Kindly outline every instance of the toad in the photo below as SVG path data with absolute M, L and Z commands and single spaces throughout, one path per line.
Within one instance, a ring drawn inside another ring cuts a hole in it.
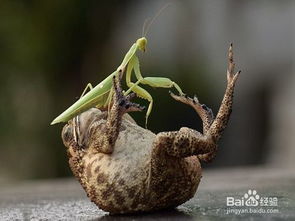
M 200 161 L 209 162 L 216 156 L 217 144 L 228 122 L 232 108 L 234 88 L 240 72 L 234 73 L 233 53 L 231 44 L 229 51 L 229 62 L 227 72 L 227 87 L 219 110 L 215 118 L 210 108 L 200 103 L 197 97 L 179 96 L 171 93 L 172 98 L 193 108 L 202 120 L 203 124 L 203 129 L 202 133 L 186 127 L 182 127 L 177 131 L 161 132 L 157 134 L 139 126 L 127 113 L 144 109 L 130 100 L 136 95 L 132 94 L 124 96 L 121 88 L 119 79 L 114 78 L 113 83 L 115 91 L 110 109 L 106 111 L 95 108 L 91 108 L 69 121 L 62 130 L 62 138 L 68 154 L 70 168 L 83 187 L 90 199 L 100 208 L 112 214 L 119 214 L 152 211 L 167 208 L 174 208 L 192 198 L 196 192 L 200 181 L 202 171 Z

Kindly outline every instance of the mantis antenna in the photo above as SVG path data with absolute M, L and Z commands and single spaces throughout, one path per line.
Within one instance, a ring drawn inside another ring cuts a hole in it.
M 166 4 L 162 7 L 158 11 L 152 19 L 150 18 L 145 19 L 143 26 L 142 32 L 142 36 L 145 37 L 147 34 L 149 30 L 149 29 L 156 19 L 157 18 L 160 16 L 163 11 L 171 5 L 171 3 L 168 3 Z

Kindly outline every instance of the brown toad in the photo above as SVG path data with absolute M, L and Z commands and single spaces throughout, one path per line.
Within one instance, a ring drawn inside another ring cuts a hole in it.
M 63 127 L 62 138 L 68 152 L 70 168 L 85 190 L 89 198 L 100 208 L 113 214 L 149 211 L 175 207 L 185 202 L 194 196 L 201 178 L 201 168 L 200 161 L 209 162 L 216 156 L 217 143 L 228 122 L 232 107 L 234 88 L 239 72 L 234 75 L 232 45 L 229 50 L 229 64 L 227 74 L 227 86 L 224 97 L 216 118 L 214 118 L 211 110 L 205 105 L 200 103 L 196 97 L 192 98 L 170 94 L 174 99 L 193 107 L 203 122 L 203 133 L 184 127 L 177 131 L 154 133 L 137 125 L 127 112 L 143 110 L 140 106 L 129 101 L 134 95 L 123 96 L 119 80 L 113 79 L 115 91 L 111 108 L 109 112 L 93 108 L 83 113 L 71 120 Z

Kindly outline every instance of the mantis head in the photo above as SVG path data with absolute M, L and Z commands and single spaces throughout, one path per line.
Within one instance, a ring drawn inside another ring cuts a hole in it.
M 137 44 L 139 49 L 143 51 L 145 51 L 147 42 L 147 39 L 144 37 L 140 38 L 136 41 L 136 45 Z

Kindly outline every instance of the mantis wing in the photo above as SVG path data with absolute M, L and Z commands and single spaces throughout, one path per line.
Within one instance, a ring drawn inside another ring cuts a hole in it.
M 57 117 L 51 122 L 51 125 L 62 122 L 66 122 L 68 121 L 79 114 L 93 107 L 101 105 L 101 107 L 104 103 L 105 98 L 108 94 L 112 86 L 112 78 L 116 73 L 117 75 L 118 71 L 115 71 L 95 87 L 78 100 L 61 114 Z
M 89 109 L 90 108 L 97 106 L 98 107 L 105 105 L 108 95 L 108 94 L 112 87 L 112 77 L 119 73 L 121 71 L 123 74 L 123 71 L 129 62 L 136 52 L 138 48 L 138 44 L 134 43 L 126 54 L 122 62 L 116 71 L 115 71 L 111 74 L 95 87 L 82 97 L 78 100 L 61 114 L 57 117 L 51 122 L 51 125 L 62 122 L 66 122 L 68 121 L 79 114 Z

